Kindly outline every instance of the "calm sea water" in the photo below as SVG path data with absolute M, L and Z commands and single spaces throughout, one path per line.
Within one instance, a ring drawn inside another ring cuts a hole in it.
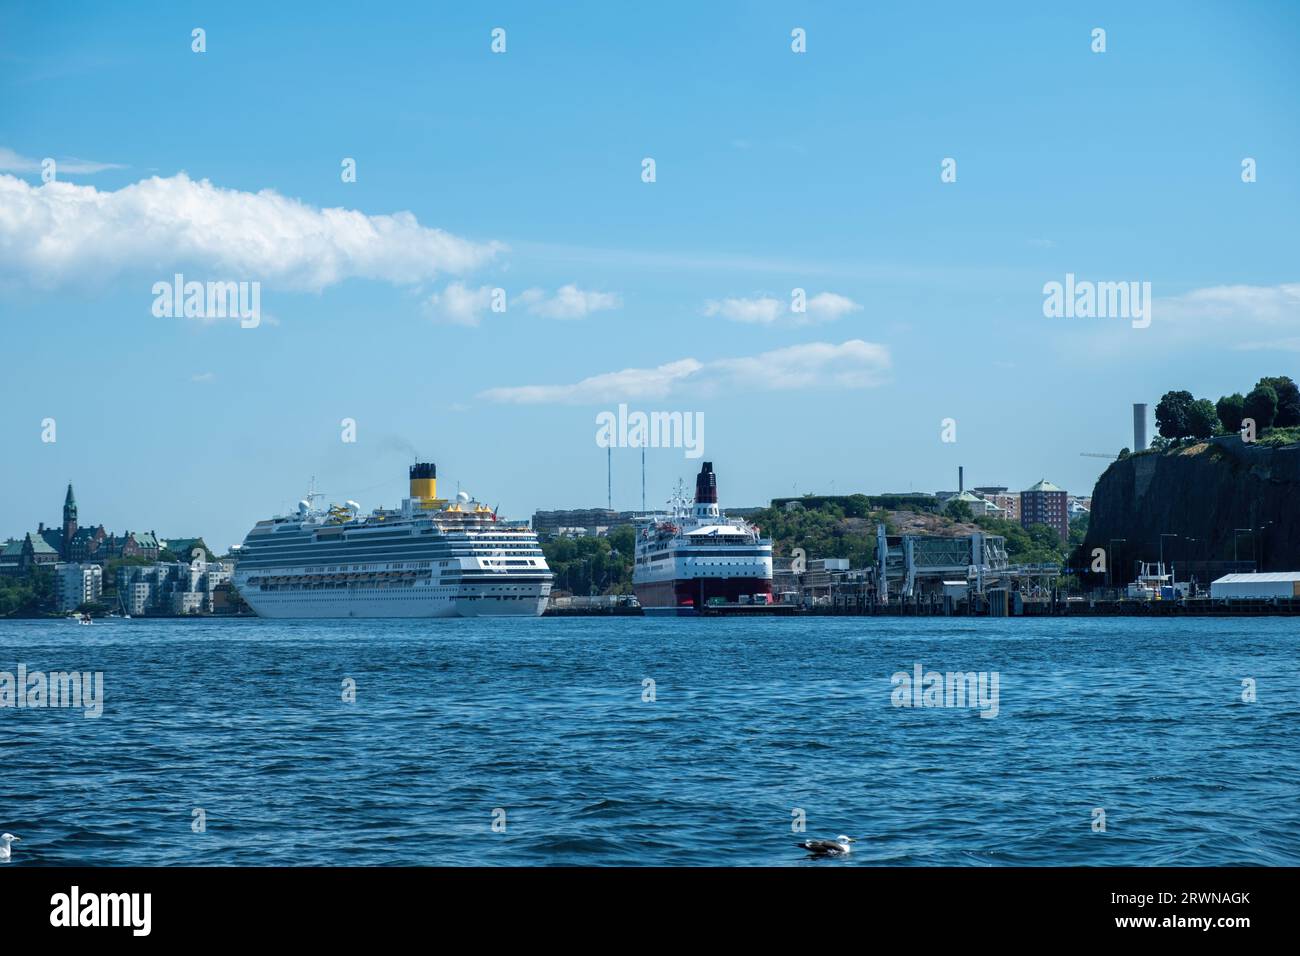
M 21 835 L 13 865 L 506 864 L 834 865 L 1295 864 L 1300 862 L 1300 682 L 1296 681 L 1300 624 L 1293 620 L 999 620 L 881 619 L 415 621 L 411 622 L 125 621 L 82 627 L 66 622 L 0 622 L 0 670 L 102 670 L 106 704 L 99 720 L 72 710 L 0 709 L 0 828 Z M 974 709 L 894 707 L 890 675 L 919 663 L 929 670 L 999 672 L 998 716 L 988 720 Z M 808 836 L 853 835 L 860 841 L 848 860 L 808 863 L 792 830 L 795 809 L 806 814 Z M 1243 678 L 1255 679 L 1258 701 L 1242 702 Z M 1106 810 L 1106 832 L 1093 832 L 1094 808 Z M 206 813 L 206 833 L 192 832 L 195 807 Z M 344 679 L 356 680 L 356 702 L 342 700 Z M 491 828 L 497 808 L 505 810 L 505 832 Z

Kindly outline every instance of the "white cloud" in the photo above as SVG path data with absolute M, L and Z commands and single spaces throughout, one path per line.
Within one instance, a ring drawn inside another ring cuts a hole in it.
M 1300 283 L 1285 283 L 1273 286 L 1229 285 L 1209 287 L 1191 291 L 1182 295 L 1157 300 L 1153 314 L 1154 318 L 1184 323 L 1246 322 L 1267 325 L 1285 324 L 1292 327 L 1300 321 Z
M 771 324 L 783 315 L 787 305 L 782 301 L 772 297 L 746 298 L 729 298 L 721 300 L 710 300 L 706 302 L 704 312 L 708 316 L 720 316 L 732 321 L 761 324 Z
M 1300 337 L 1286 337 L 1286 338 L 1261 341 L 1243 341 L 1234 346 L 1234 350 L 1245 351 L 1279 351 L 1300 352 Z
M 1295 331 L 1300 328 L 1300 282 L 1262 286 L 1240 284 L 1209 286 L 1174 295 L 1157 296 L 1150 305 L 1151 325 L 1147 330 L 1131 330 L 1127 321 L 1114 322 L 1083 320 L 1056 326 L 1060 331 L 1057 347 L 1076 359 L 1080 354 L 1109 357 L 1120 355 L 1130 358 L 1149 351 L 1168 355 L 1171 350 L 1202 348 L 1243 351 L 1296 351 L 1300 345 Z
M 289 289 L 316 291 L 350 278 L 365 278 L 412 286 L 444 273 L 459 274 L 483 265 L 504 247 L 497 243 L 472 241 L 421 225 L 410 211 L 376 216 L 341 208 L 318 208 L 267 189 L 256 193 L 217 187 L 206 180 L 194 181 L 183 173 L 168 178 L 153 177 L 114 191 L 62 182 L 33 186 L 17 178 L 0 173 L 0 271 L 11 270 L 41 286 L 110 277 L 126 271 L 143 270 L 167 276 L 172 270 L 202 271 L 191 278 L 231 280 L 246 278 Z
M 490 309 L 492 288 L 486 285 L 471 289 L 458 281 L 447 284 L 442 293 L 435 293 L 427 301 L 435 320 L 463 326 L 477 326 L 483 313 Z
M 751 357 L 718 360 L 711 366 L 736 388 L 748 386 L 774 390 L 800 389 L 827 385 L 837 388 L 864 388 L 879 385 L 886 379 L 891 365 L 890 353 L 885 346 L 854 339 L 838 344 L 819 342 L 792 346 Z
M 571 283 L 560 288 L 553 296 L 547 297 L 543 290 L 534 288 L 526 290 L 517 297 L 516 301 L 526 306 L 529 312 L 553 319 L 580 319 L 595 312 L 618 308 L 622 305 L 618 294 L 593 291 L 583 291 Z
M 804 312 L 794 312 L 789 301 L 767 296 L 748 298 L 727 298 L 720 300 L 707 300 L 703 313 L 708 316 L 720 316 L 731 321 L 754 324 L 770 325 L 778 322 L 794 325 L 804 325 L 836 320 L 852 312 L 861 310 L 862 306 L 845 296 L 835 293 L 823 292 L 806 299 Z
M 127 168 L 120 164 L 97 162 L 69 157 L 65 158 L 55 158 L 55 177 L 62 173 L 77 174 L 91 174 L 107 170 Z M 8 148 L 0 147 L 0 172 L 25 173 L 38 173 L 43 171 L 42 160 L 22 156 Z
M 678 385 L 705 367 L 698 360 L 688 358 L 649 369 L 629 369 L 593 376 L 569 385 L 541 385 L 495 388 L 480 393 L 480 397 L 494 402 L 520 404 L 578 404 L 608 401 L 611 396 L 626 399 L 641 399 L 664 398 Z
M 1178 296 L 1157 299 L 1152 308 L 1153 323 L 1166 324 L 1165 344 L 1206 339 L 1227 339 L 1230 349 L 1246 351 L 1300 351 L 1300 340 L 1293 334 L 1300 325 L 1300 283 L 1284 283 L 1272 286 L 1226 285 L 1197 289 Z
M 196 374 L 191 377 L 192 382 L 200 384 L 210 384 L 216 382 L 216 375 L 210 371 Z
M 806 304 L 807 314 L 815 321 L 832 321 L 852 312 L 861 310 L 862 306 L 844 296 L 834 293 L 824 292 L 816 295 L 809 299 Z
M 531 288 L 505 300 L 507 308 L 513 305 L 524 308 L 530 313 L 556 319 L 579 319 L 595 312 L 619 307 L 621 303 L 617 294 L 581 290 L 570 283 L 549 296 L 544 289 Z M 435 293 L 426 302 L 436 320 L 466 326 L 477 326 L 492 304 L 492 288 L 485 286 L 470 288 L 458 282 L 452 282 L 440 293 Z
M 492 388 L 479 394 L 481 398 L 500 403 L 529 404 L 590 404 L 641 399 L 662 399 L 679 392 L 691 389 L 705 393 L 796 389 L 813 387 L 866 388 L 885 382 L 892 363 L 887 347 L 855 339 L 840 343 L 811 343 L 770 351 L 756 356 L 724 359 L 705 362 L 689 357 L 649 369 L 632 368 L 593 376 L 571 384 Z

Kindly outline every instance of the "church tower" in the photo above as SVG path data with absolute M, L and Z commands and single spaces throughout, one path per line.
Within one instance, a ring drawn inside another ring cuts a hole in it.
M 69 483 L 63 508 L 63 525 L 62 556 L 65 560 L 69 560 L 72 550 L 73 542 L 77 529 L 77 504 L 71 483 Z

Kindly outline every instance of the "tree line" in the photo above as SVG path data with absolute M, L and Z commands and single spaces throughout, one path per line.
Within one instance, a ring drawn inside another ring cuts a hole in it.
M 1256 434 L 1271 428 L 1290 428 L 1300 426 L 1300 389 L 1289 376 L 1263 377 L 1248 394 L 1235 393 L 1220 397 L 1217 402 L 1196 398 L 1186 390 L 1167 391 L 1162 397 L 1155 409 L 1157 429 L 1161 437 L 1169 440 L 1190 439 L 1206 439 L 1218 434 L 1240 433 L 1246 419 L 1253 420 Z

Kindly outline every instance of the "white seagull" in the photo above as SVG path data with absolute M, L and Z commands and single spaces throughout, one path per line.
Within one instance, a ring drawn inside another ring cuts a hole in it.
M 795 844 L 815 856 L 833 856 L 846 855 L 851 852 L 851 846 L 856 840 L 845 835 L 840 835 L 834 840 L 815 840 L 811 839 Z
M 0 838 L 0 862 L 9 862 L 12 856 L 11 843 L 16 841 L 20 841 L 20 838 L 9 833 L 4 833 Z

